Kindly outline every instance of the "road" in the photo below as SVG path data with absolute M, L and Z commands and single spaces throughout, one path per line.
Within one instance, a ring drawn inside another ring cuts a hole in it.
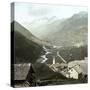
M 61 56 L 59 51 L 58 48 L 59 47 L 53 46 L 52 48 L 48 48 L 45 46 L 43 46 L 43 50 L 46 52 L 44 54 L 40 56 L 41 58 L 40 62 L 43 63 L 44 63 L 49 60 L 48 54 L 49 55 L 51 55 L 52 59 L 52 64 L 53 64 L 57 63 L 54 61 L 56 61 L 56 57 L 57 57 L 61 60 L 62 60 L 63 63 L 67 63 L 65 59 Z

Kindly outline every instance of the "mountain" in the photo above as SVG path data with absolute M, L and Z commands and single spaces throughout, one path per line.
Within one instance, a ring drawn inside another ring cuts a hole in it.
M 46 37 L 48 37 L 48 33 L 51 33 L 52 34 L 53 33 L 54 34 L 54 32 L 55 32 L 59 30 L 57 28 L 60 27 L 60 23 L 62 20 L 60 20 L 56 16 L 54 16 L 50 18 L 47 18 L 45 17 L 45 18 L 37 19 L 33 21 L 30 24 L 29 22 L 25 22 L 25 23 L 23 23 L 23 26 L 25 26 L 28 30 L 30 30 L 33 34 L 39 38 L 48 41 L 48 39 L 46 39 Z M 45 38 L 45 39 L 44 38 Z
M 83 45 L 87 45 L 87 41 L 88 29 L 88 18 L 87 14 L 83 14 L 82 12 L 77 14 L 76 14 L 69 18 L 61 22 L 60 27 L 61 28 L 58 27 L 57 29 L 59 30 L 53 34 L 49 34 L 47 35 L 51 37 L 49 38 L 48 36 L 48 40 L 54 44 L 55 42 L 56 45 L 67 46 L 75 46 L 76 45 L 77 47 L 77 43 L 79 45 L 80 43 L 81 47 Z
M 40 39 L 39 39 L 30 32 L 31 31 L 27 29 L 23 26 L 18 23 L 18 22 L 15 21 L 13 22 L 15 31 L 17 31 L 27 38 L 28 39 L 35 42 L 36 43 L 38 43 L 40 45 L 44 45 L 49 46 L 51 44 L 47 42 Z
M 40 40 L 39 42 L 39 39 L 38 39 L 34 36 L 26 29 L 18 23 L 14 21 L 14 22 L 11 23 L 11 34 L 14 35 L 14 40 L 13 38 L 14 42 L 14 48 L 13 48 L 15 52 L 15 62 L 13 63 L 31 63 L 29 62 L 34 63 L 35 63 L 37 59 L 40 55 L 41 51 L 43 50 L 42 47 L 41 42 L 39 45 Z
M 78 13 L 73 15 L 69 18 L 64 19 L 60 19 L 55 16 L 54 16 L 50 18 L 42 18 L 38 20 L 34 20 L 33 22 L 26 25 L 24 26 L 34 33 L 34 35 L 41 39 L 49 42 L 53 44 L 53 45 L 60 46 L 69 46 L 86 45 L 87 43 L 88 27 L 88 13 L 86 12 L 80 12 Z M 36 32 L 33 32 L 34 31 Z

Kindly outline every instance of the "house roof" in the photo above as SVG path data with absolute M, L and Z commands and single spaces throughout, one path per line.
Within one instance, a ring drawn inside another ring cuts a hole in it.
M 63 75 L 55 72 L 45 64 L 40 63 L 36 63 L 36 64 L 31 65 L 33 64 L 15 64 L 14 67 L 14 80 L 25 80 L 27 76 L 28 74 L 29 76 L 31 66 L 32 66 L 34 71 L 35 71 L 35 77 L 38 79 L 44 79 L 52 77 L 53 75 L 57 75 L 58 74 L 60 76 L 65 78 L 66 77 L 62 76 Z
M 25 80 L 29 71 L 31 64 L 30 63 L 28 64 L 14 64 L 14 80 Z
M 76 60 L 74 61 L 73 61 L 69 63 L 68 62 L 68 67 L 72 67 L 79 73 L 87 74 L 88 72 L 88 64 L 87 60 L 78 60 L 80 61 Z

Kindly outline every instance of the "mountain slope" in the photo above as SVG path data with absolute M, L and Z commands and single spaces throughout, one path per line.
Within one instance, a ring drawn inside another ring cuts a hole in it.
M 42 51 L 42 47 L 36 43 L 34 43 L 34 42 L 29 40 L 22 35 L 16 31 L 14 32 L 15 36 L 15 54 L 16 58 L 15 62 L 18 63 L 22 62 L 20 63 L 24 62 L 22 63 L 31 63 L 29 62 L 34 63 L 36 61 L 39 56 L 41 51 Z
M 35 31 L 34 34 L 38 37 L 43 40 L 45 40 L 53 44 L 53 45 L 60 46 L 73 46 L 78 44 L 83 45 L 85 44 L 86 46 L 87 42 L 88 28 L 88 13 L 86 12 L 81 12 L 76 14 L 75 14 L 69 18 L 65 19 L 60 19 L 56 17 L 48 18 L 41 18 L 40 20 L 36 20 L 31 23 L 27 24 L 26 27 L 27 28 L 31 30 L 32 32 Z
M 21 26 L 21 25 L 17 23 L 17 25 L 13 26 L 15 25 L 14 24 L 14 22 L 12 22 L 11 27 L 12 30 L 11 31 L 12 35 L 14 35 L 14 44 L 15 58 L 15 62 L 13 63 L 31 63 L 29 62 L 34 63 L 35 63 L 40 54 L 42 50 L 42 46 L 34 41 L 34 40 L 31 39 L 33 38 L 29 39 L 31 37 L 34 37 L 35 38 L 33 35 L 28 32 L 28 30 L 27 30 Z M 12 27 L 14 26 L 15 27 L 14 28 Z M 28 35 L 26 34 L 29 33 Z M 29 35 L 30 37 L 27 36 Z
M 14 26 L 14 30 L 19 32 L 20 33 L 28 39 L 35 42 L 36 43 L 38 43 L 40 45 L 50 45 L 48 42 L 44 41 L 43 41 L 39 39 L 35 36 L 28 30 L 17 22 L 15 21 L 13 22 Z
M 50 41 L 54 44 L 55 43 L 57 45 L 68 46 L 72 46 L 78 43 L 82 44 L 83 46 L 85 44 L 86 46 L 87 42 L 88 28 L 88 18 L 87 14 L 86 14 L 78 13 L 80 14 L 76 14 L 71 17 L 70 18 L 65 20 L 60 24 L 60 28 L 56 28 L 59 30 L 50 36 L 52 37 L 47 39 L 49 39 L 49 41 Z

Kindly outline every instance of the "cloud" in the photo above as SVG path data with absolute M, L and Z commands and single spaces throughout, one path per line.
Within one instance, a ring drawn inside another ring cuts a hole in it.
M 54 16 L 56 16 L 58 18 L 62 19 L 63 18 L 67 18 L 72 16 L 72 15 L 81 11 L 87 11 L 87 7 L 73 6 L 69 6 L 59 5 L 55 5 L 43 4 L 39 4 L 25 3 L 15 3 L 15 20 L 19 21 L 20 22 L 29 22 L 29 23 L 33 21 L 33 20 L 37 20 L 41 18 L 46 18 L 44 17 L 49 18 L 50 18 Z
M 52 11 L 49 9 L 52 9 L 47 7 L 49 6 L 45 6 L 39 5 L 41 6 L 38 5 L 34 6 L 36 5 L 31 5 L 33 6 L 27 9 L 29 10 L 28 14 L 34 16 L 38 17 L 47 15 Z

